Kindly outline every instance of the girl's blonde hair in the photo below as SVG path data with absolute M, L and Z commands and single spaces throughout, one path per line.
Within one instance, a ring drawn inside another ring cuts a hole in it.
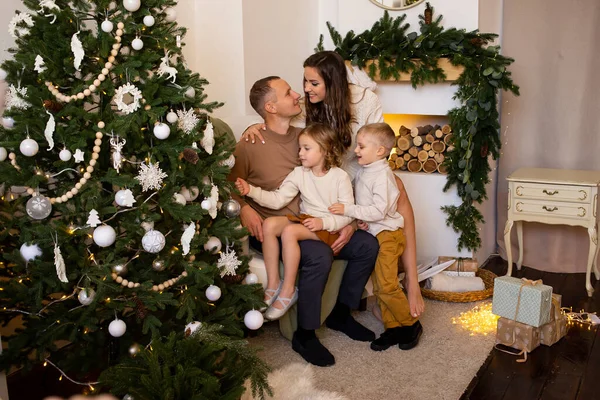
M 340 167 L 342 163 L 342 151 L 338 145 L 336 132 L 326 124 L 318 123 L 312 123 L 301 131 L 299 136 L 305 135 L 313 139 L 318 144 L 325 156 L 324 168 L 326 171 L 334 167 Z

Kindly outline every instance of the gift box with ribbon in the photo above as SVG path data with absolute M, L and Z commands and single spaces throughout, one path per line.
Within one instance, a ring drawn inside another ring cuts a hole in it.
M 539 327 L 549 322 L 552 302 L 552 287 L 543 284 L 541 280 L 533 281 L 524 278 L 520 279 L 506 276 L 495 278 L 492 306 L 492 312 L 502 317 L 535 327 Z
M 553 293 L 552 299 L 551 321 L 540 328 L 540 343 L 547 346 L 553 345 L 566 335 L 567 331 L 567 316 L 561 312 L 561 296 Z
M 500 344 L 506 346 L 522 351 L 518 353 L 512 353 L 496 346 L 496 349 L 515 355 L 523 355 L 523 358 L 516 361 L 523 362 L 527 360 L 527 354 L 532 351 L 540 345 L 540 328 L 518 322 L 507 318 L 502 317 L 497 321 L 496 345 Z

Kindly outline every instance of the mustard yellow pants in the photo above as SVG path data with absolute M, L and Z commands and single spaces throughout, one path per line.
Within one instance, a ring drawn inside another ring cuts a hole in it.
M 412 317 L 407 297 L 399 286 L 398 273 L 398 261 L 404 251 L 406 244 L 405 236 L 402 228 L 395 231 L 382 231 L 376 236 L 379 243 L 379 253 L 372 276 L 372 280 L 374 289 L 374 293 L 377 298 L 381 311 L 385 329 L 401 326 L 409 326 L 414 324 L 419 319 Z

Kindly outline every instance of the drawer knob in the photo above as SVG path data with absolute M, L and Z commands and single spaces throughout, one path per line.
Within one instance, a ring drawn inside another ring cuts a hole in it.
M 559 193 L 559 191 L 557 190 L 551 191 L 551 192 L 545 189 L 544 188 L 543 193 L 544 193 L 550 196 L 552 196 Z
M 545 210 L 545 211 L 552 212 L 558 210 L 558 207 L 548 208 L 550 207 L 544 206 L 541 208 Z
M 587 197 L 587 192 L 583 190 L 579 190 L 579 191 L 582 195 L 583 196 L 579 199 L 581 200 L 585 200 Z
M 580 217 L 584 217 L 586 214 L 586 209 L 582 207 L 577 208 L 582 211 L 581 212 L 581 213 L 577 215 Z

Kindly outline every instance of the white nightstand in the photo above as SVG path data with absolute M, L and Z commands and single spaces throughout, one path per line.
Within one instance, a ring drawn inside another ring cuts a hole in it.
M 590 240 L 590 244 L 586 274 L 586 289 L 590 298 L 594 290 L 591 284 L 591 271 L 593 266 L 596 279 L 600 279 L 600 273 L 596 261 L 598 250 L 598 238 L 597 234 L 598 218 L 597 208 L 598 190 L 600 183 L 600 172 L 594 171 L 570 170 L 531 168 L 522 168 L 509 175 L 508 216 L 504 232 L 508 263 L 508 277 L 512 272 L 511 231 L 514 222 L 517 221 L 517 232 L 519 251 L 519 256 L 516 268 L 521 269 L 523 258 L 523 236 L 522 225 L 523 221 L 576 226 L 587 228 Z

